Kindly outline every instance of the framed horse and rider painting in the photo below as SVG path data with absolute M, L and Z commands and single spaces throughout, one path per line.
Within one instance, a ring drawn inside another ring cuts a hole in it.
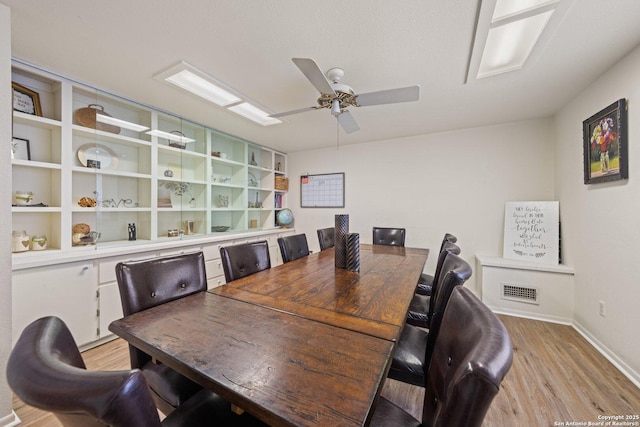
M 619 180 L 628 178 L 628 150 L 627 127 L 627 104 L 626 99 L 620 99 L 592 116 L 583 122 L 584 164 L 584 184 L 591 184 Z

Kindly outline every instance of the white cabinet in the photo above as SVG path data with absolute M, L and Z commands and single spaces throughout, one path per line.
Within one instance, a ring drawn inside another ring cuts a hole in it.
M 148 259 L 158 256 L 154 251 L 148 253 L 136 254 L 136 256 L 122 256 L 102 259 L 98 261 L 99 269 L 99 285 L 97 290 L 99 323 L 98 338 L 103 338 L 112 335 L 108 329 L 109 324 L 113 321 L 123 317 L 122 307 L 118 285 L 115 270 L 116 265 L 120 262 Z
M 98 338 L 98 307 L 96 291 L 97 287 L 97 270 L 95 261 L 63 264 L 16 271 L 13 275 L 12 292 L 12 327 L 14 344 L 22 331 L 28 324 L 41 317 L 48 316 L 58 316 L 68 325 L 78 345 L 82 346 Z

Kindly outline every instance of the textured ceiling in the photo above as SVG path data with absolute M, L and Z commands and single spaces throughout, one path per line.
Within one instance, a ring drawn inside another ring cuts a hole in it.
M 351 134 L 340 133 L 340 144 L 349 144 L 550 116 L 640 43 L 640 0 L 561 0 L 543 39 L 523 70 L 486 79 L 466 81 L 477 16 L 492 6 L 494 0 L 453 0 L 406 0 L 402 1 L 342 0 L 226 0 L 108 0 L 0 0 L 12 9 L 12 56 L 99 88 L 165 110 L 228 133 L 286 152 L 336 145 L 337 121 L 325 109 L 286 117 L 283 124 L 267 127 L 256 125 L 236 115 L 153 79 L 153 75 L 182 60 L 230 85 L 275 113 L 315 105 L 316 91 L 292 62 L 291 57 L 312 57 L 324 71 L 338 66 L 345 70 L 343 81 L 359 93 L 420 84 L 422 98 L 417 102 L 350 109 L 361 130 Z

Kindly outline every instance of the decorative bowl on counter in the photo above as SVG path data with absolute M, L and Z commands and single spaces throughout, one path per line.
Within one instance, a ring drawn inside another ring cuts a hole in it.
M 228 226 L 212 226 L 212 232 L 224 232 L 230 229 L 230 227 Z

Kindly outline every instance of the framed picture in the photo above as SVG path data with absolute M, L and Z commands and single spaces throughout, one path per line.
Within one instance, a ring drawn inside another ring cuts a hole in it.
M 13 109 L 25 113 L 38 116 L 42 116 L 42 113 L 39 95 L 38 93 L 17 83 L 12 82 L 13 96 Z
M 29 140 L 20 138 L 13 137 L 11 144 L 12 155 L 11 159 L 27 160 L 31 160 L 30 149 L 30 145 Z
M 627 106 L 626 99 L 620 99 L 589 118 L 583 122 L 584 166 L 584 184 L 590 184 L 619 180 L 628 178 Z

